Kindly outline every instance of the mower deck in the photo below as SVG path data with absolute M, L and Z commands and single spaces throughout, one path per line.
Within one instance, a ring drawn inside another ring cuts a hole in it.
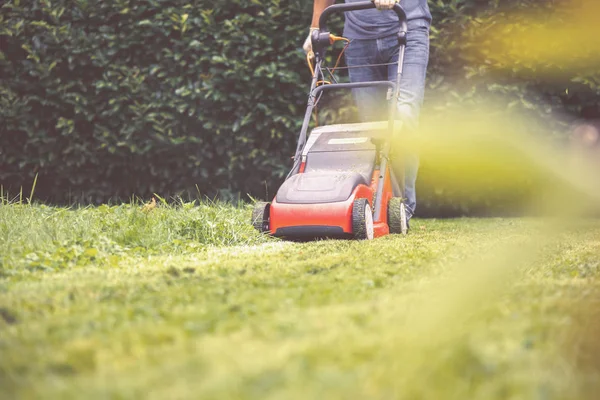
M 372 123 L 333 125 L 316 128 L 312 131 L 302 155 L 302 161 L 299 173 L 291 177 L 283 183 L 270 207 L 270 234 L 281 237 L 349 237 L 353 236 L 352 219 L 353 200 L 363 198 L 372 204 L 380 173 L 376 168 L 377 144 L 387 133 L 387 122 Z M 375 237 L 388 234 L 387 217 L 382 221 L 375 221 L 373 225 Z M 391 192 L 391 182 L 386 182 L 388 189 L 385 193 Z M 387 197 L 383 206 L 387 207 Z

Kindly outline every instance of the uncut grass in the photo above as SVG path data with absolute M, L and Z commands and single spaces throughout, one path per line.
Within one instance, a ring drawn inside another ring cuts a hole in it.
M 11 394 L 51 397 L 100 397 L 108 396 L 168 398 L 298 398 L 315 397 L 338 398 L 522 398 L 544 393 L 559 398 L 561 394 L 572 393 L 577 383 L 574 367 L 559 353 L 570 303 L 582 297 L 582 289 L 596 283 L 599 224 L 584 220 L 575 230 L 559 234 L 553 242 L 536 240 L 547 225 L 535 220 L 463 220 L 447 221 L 416 221 L 409 238 L 390 237 L 374 242 L 345 242 L 335 241 L 300 244 L 273 241 L 262 245 L 212 248 L 200 253 L 151 255 L 125 258 L 114 267 L 60 269 L 40 281 L 5 278 L 0 293 L 0 305 L 14 314 L 13 323 L 2 326 L 1 388 Z
M 255 234 L 246 220 L 248 209 L 218 202 L 188 203 L 181 202 L 177 205 L 160 204 L 149 212 L 144 212 L 142 206 L 133 203 L 113 206 L 60 208 L 20 203 L 6 203 L 0 207 L 0 275 L 23 274 L 39 270 L 52 271 L 91 264 L 115 264 L 124 256 L 156 254 L 182 254 L 200 251 L 208 246 L 251 245 L 265 242 L 266 238 Z

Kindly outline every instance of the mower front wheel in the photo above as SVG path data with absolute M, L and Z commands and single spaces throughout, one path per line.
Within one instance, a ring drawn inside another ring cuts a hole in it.
M 270 203 L 266 202 L 257 202 L 254 206 L 252 214 L 252 224 L 255 229 L 261 233 L 270 233 Z
M 372 240 L 374 237 L 374 229 L 372 209 L 367 199 L 356 199 L 353 204 L 352 215 L 352 227 L 354 238 L 360 240 Z

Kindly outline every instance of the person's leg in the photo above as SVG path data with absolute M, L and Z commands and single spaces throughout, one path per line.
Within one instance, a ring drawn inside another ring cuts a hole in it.
M 380 67 L 371 67 L 351 68 L 358 66 L 376 64 L 382 64 L 378 40 L 376 39 L 366 39 L 362 40 L 354 39 L 350 44 L 345 52 L 346 63 L 349 68 L 349 76 L 351 82 L 363 82 L 387 80 L 387 69 Z M 353 95 L 359 114 L 360 120 L 364 122 L 379 120 L 385 117 L 380 111 L 385 109 L 385 93 L 379 88 L 361 88 L 359 89 L 353 89 Z
M 402 135 L 414 135 L 418 129 L 420 112 L 424 96 L 426 72 L 429 58 L 429 30 L 425 28 L 418 28 L 409 31 L 407 35 L 407 44 L 405 52 L 398 104 L 398 118 L 403 121 Z M 401 151 L 404 149 L 395 149 L 395 153 L 403 155 L 399 157 L 394 157 L 392 161 L 392 167 L 397 178 L 404 176 L 404 189 L 403 194 L 411 218 L 416 208 L 416 194 L 415 187 L 419 163 L 418 155 L 414 152 Z M 389 57 L 388 62 L 398 60 L 399 48 L 396 37 L 392 36 L 386 39 L 388 45 Z M 397 65 L 390 65 L 388 71 L 388 80 L 396 81 Z

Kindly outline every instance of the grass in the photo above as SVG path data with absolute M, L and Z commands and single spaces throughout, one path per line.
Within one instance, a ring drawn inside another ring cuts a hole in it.
M 258 235 L 249 226 L 250 206 L 183 203 L 177 206 L 161 205 L 145 213 L 136 204 L 70 209 L 18 204 L 0 205 L 0 398 L 233 398 L 256 399 L 278 398 L 535 399 L 593 398 L 598 388 L 600 341 L 595 339 L 599 327 L 600 221 L 577 221 L 558 229 L 556 221 L 537 219 L 487 219 L 415 220 L 409 237 L 392 236 L 369 242 L 339 241 L 288 243 Z

